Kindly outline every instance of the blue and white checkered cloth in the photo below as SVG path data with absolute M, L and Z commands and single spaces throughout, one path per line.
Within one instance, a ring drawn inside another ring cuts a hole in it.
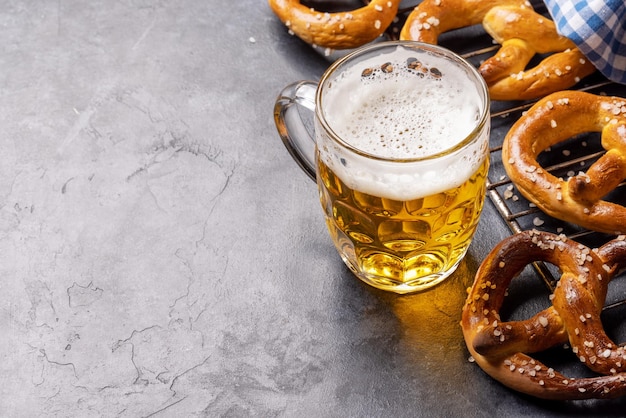
M 613 81 L 626 84 L 626 0 L 544 0 L 560 34 L 569 38 L 578 46 L 581 51 L 596 67 L 600 72 Z

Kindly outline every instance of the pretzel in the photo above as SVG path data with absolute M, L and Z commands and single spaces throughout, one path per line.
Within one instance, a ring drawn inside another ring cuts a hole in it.
M 482 23 L 484 28 L 501 46 L 497 53 L 480 65 L 479 71 L 484 78 L 489 88 L 490 96 L 493 100 L 524 100 L 538 98 L 555 91 L 571 87 L 584 77 L 594 72 L 595 68 L 575 46 L 572 41 L 558 34 L 554 22 L 535 12 L 527 0 L 424 0 L 409 15 L 400 33 L 400 39 L 413 40 L 436 44 L 440 35 L 447 31 Z M 525 71 L 526 66 L 536 54 L 554 53 L 544 59 L 535 67 Z
M 343 12 L 329 13 L 317 11 L 312 8 L 302 5 L 299 0 L 268 0 L 272 10 L 289 29 L 294 34 L 309 44 L 332 49 L 346 49 L 355 48 L 372 41 L 382 34 L 395 19 L 401 0 L 372 0 L 368 5 L 349 12 Z
M 564 91 L 549 95 L 536 103 L 514 123 L 504 139 L 502 151 L 502 159 L 505 170 L 522 195 L 550 216 L 596 231 L 614 234 L 626 234 L 626 207 L 601 199 L 626 179 L 626 100 L 618 97 L 609 97 L 574 91 Z M 566 180 L 557 178 L 542 168 L 536 160 L 542 151 L 560 142 L 585 132 L 601 132 L 601 144 L 606 151 L 585 173 L 581 172 Z
M 437 44 L 440 35 L 451 30 L 470 26 L 481 23 L 489 9 L 499 5 L 531 6 L 526 0 L 424 0 L 408 15 L 400 33 L 400 40 L 413 40 L 433 44 Z
M 595 71 L 595 67 L 580 51 L 571 40 L 558 34 L 554 22 L 537 13 L 530 8 L 506 6 L 499 6 L 489 10 L 484 17 L 483 27 L 501 47 L 498 52 L 480 65 L 479 70 L 489 87 L 492 100 L 523 100 L 541 97 L 553 92 L 566 89 L 573 86 L 583 78 Z M 544 59 L 536 66 L 525 71 L 528 64 L 535 55 L 553 53 Z
M 526 231 L 507 238 L 497 245 L 482 263 L 463 309 L 461 324 L 465 341 L 472 358 L 489 375 L 511 389 L 540 398 L 559 400 L 603 398 L 614 398 L 626 395 L 626 351 L 608 338 L 600 320 L 600 312 L 604 304 L 609 282 L 626 264 L 626 237 L 621 236 L 597 250 L 592 250 L 565 237 L 539 231 Z M 552 295 L 552 305 L 524 321 L 502 321 L 499 314 L 508 287 L 512 280 L 525 266 L 534 261 L 549 262 L 559 267 L 563 273 Z M 578 378 L 567 377 L 528 355 L 568 342 L 581 362 L 602 376 Z

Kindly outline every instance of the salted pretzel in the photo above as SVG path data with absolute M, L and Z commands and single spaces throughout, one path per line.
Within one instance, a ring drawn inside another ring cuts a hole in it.
M 268 0 L 272 10 L 289 29 L 294 34 L 306 42 L 320 47 L 336 49 L 349 49 L 358 47 L 374 40 L 384 32 L 395 19 L 401 0 L 372 0 L 368 5 L 349 12 L 343 12 L 327 13 L 302 5 L 299 0 Z
M 491 98 L 495 100 L 509 100 L 513 98 L 524 100 L 537 98 L 553 92 L 570 88 L 595 71 L 595 67 L 580 51 L 571 40 L 558 34 L 554 22 L 537 13 L 530 8 L 525 8 L 506 6 L 497 6 L 488 11 L 483 19 L 483 27 L 501 47 L 498 52 L 480 65 L 479 71 L 488 84 Z M 535 55 L 552 53 L 531 69 L 524 70 Z
M 497 245 L 481 264 L 463 309 L 461 324 L 467 347 L 473 359 L 486 373 L 510 388 L 539 398 L 561 400 L 603 398 L 614 398 L 626 395 L 626 350 L 612 341 L 606 334 L 600 319 L 600 312 L 604 304 L 609 282 L 618 272 L 626 267 L 626 237 L 620 236 L 597 250 L 592 250 L 565 237 L 538 231 L 526 231 L 507 238 Z M 562 274 L 552 296 L 552 305 L 528 319 L 517 321 L 503 321 L 499 315 L 509 284 L 527 265 L 535 261 L 544 261 L 559 267 Z M 568 342 L 579 360 L 600 375 L 581 378 L 566 377 L 529 355 Z
M 522 195 L 550 216 L 596 231 L 615 234 L 626 234 L 626 207 L 602 199 L 626 178 L 626 99 L 602 96 L 576 91 L 562 91 L 546 96 L 535 104 L 512 125 L 503 142 L 502 159 L 505 170 Z M 537 161 L 537 156 L 549 147 L 585 132 L 601 132 L 601 144 L 606 151 L 585 173 L 581 172 L 566 180 L 558 178 L 542 168 Z
M 448 31 L 481 23 L 485 29 L 501 46 L 497 53 L 480 65 L 479 71 L 486 81 L 489 88 L 490 96 L 493 100 L 524 100 L 538 98 L 555 91 L 571 87 L 581 79 L 595 71 L 595 67 L 588 61 L 571 40 L 558 34 L 554 22 L 535 12 L 527 0 L 424 0 L 409 15 L 400 35 L 400 39 L 420 41 L 435 44 L 441 34 Z M 535 67 L 524 70 L 535 55 L 553 53 L 544 59 Z
M 512 5 L 520 7 L 531 7 L 527 0 L 424 0 L 408 15 L 400 33 L 400 40 L 413 40 L 433 44 L 437 44 L 440 35 L 451 30 L 481 24 L 487 12 L 495 6 L 504 5 Z

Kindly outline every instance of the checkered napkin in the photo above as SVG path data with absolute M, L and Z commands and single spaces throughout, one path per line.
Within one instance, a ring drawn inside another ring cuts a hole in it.
M 560 34 L 571 39 L 587 57 L 605 76 L 613 81 L 626 84 L 626 0 L 544 0 Z

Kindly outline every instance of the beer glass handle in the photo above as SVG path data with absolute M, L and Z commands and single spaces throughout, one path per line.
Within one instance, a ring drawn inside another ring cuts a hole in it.
M 277 98 L 274 109 L 274 120 L 281 139 L 292 157 L 311 179 L 316 181 L 315 158 L 315 140 L 313 122 L 315 107 L 315 98 L 317 83 L 309 81 L 299 81 L 284 88 Z

